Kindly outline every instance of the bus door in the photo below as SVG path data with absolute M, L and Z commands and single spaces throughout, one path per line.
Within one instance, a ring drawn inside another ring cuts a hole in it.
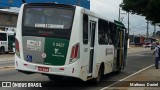
M 91 74 L 92 73 L 93 65 L 93 61 L 94 57 L 93 59 L 94 55 L 94 50 L 95 36 L 96 22 L 94 21 L 90 21 L 90 30 L 89 28 L 90 32 L 90 36 L 89 34 L 90 38 L 90 43 L 89 41 L 90 45 L 90 49 L 89 60 L 89 73 Z
M 8 50 L 8 41 L 7 43 L 8 39 L 7 41 L 8 36 L 7 38 L 7 33 L 3 33 L 5 32 L 1 33 L 0 34 L 0 54 L 4 54 L 6 50 L 7 52 Z
M 125 61 L 124 54 L 124 42 L 125 38 L 124 35 L 125 37 L 124 33 L 125 35 L 124 31 L 119 29 L 118 32 L 118 39 L 119 37 L 118 43 L 117 56 L 117 67 L 120 69 L 124 68 Z
M 15 40 L 14 38 L 16 37 L 13 35 L 8 35 L 8 49 L 9 51 L 13 51 Z

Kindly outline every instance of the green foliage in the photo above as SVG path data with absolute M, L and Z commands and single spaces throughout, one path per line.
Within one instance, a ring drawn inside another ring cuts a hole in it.
M 128 12 L 130 12 L 134 14 L 139 14 L 137 15 L 145 16 L 147 20 L 152 21 L 152 24 L 159 23 L 160 23 L 160 10 L 159 12 L 160 8 L 160 0 L 123 0 L 123 3 L 121 5 L 122 9 Z

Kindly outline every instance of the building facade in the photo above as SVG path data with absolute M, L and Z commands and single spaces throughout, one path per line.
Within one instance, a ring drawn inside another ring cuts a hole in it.
M 19 13 L 13 12 L 12 12 L 0 10 L 0 30 L 5 31 L 7 29 L 9 28 L 7 27 L 11 27 L 15 28 L 17 24 L 18 14 Z M 14 31 L 15 31 L 15 30 L 14 29 Z

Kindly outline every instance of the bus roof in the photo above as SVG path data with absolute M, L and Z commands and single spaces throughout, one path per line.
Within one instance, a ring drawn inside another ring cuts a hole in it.
M 0 29 L 0 33 L 8 33 L 5 31 L 1 31 Z
M 118 26 L 119 26 L 123 28 L 125 28 L 124 24 L 122 22 L 114 20 L 114 23 Z
M 15 33 L 13 31 L 9 31 L 5 32 L 7 31 L 1 31 L 0 29 L 0 33 L 6 33 L 10 35 L 14 35 Z
M 87 9 L 83 7 L 80 8 L 84 9 L 82 11 L 82 13 L 84 13 L 91 16 L 101 19 L 106 20 L 110 22 L 114 23 L 114 20 L 113 20 L 103 17 L 100 16 L 93 11 Z M 77 7 L 81 7 L 79 6 L 74 6 Z
M 118 21 L 109 19 L 106 17 L 104 17 L 100 16 L 93 11 L 90 10 L 80 6 L 74 5 L 64 4 L 50 3 L 24 3 L 25 6 L 25 4 L 34 5 L 43 5 L 41 6 L 47 5 L 45 6 L 53 5 L 62 6 L 69 7 L 73 7 L 77 8 L 82 9 L 82 13 L 95 17 L 106 20 L 109 22 L 114 23 L 117 25 L 123 27 L 121 28 L 125 28 L 124 24 Z

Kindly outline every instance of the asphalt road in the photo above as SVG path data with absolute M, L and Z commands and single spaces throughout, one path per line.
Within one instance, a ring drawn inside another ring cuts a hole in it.
M 43 75 L 39 74 L 26 75 L 17 71 L 12 68 L 10 68 L 2 70 L 0 68 L 0 81 L 43 81 L 42 84 L 48 88 L 23 88 L 23 90 L 99 90 L 104 87 L 106 87 L 111 84 L 134 73 L 144 68 L 153 64 L 154 62 L 154 58 L 151 51 L 144 51 L 146 52 L 133 53 L 128 55 L 127 60 L 127 65 L 125 69 L 119 74 L 113 73 L 106 75 L 105 76 L 101 82 L 96 85 L 91 82 L 93 81 L 83 82 L 79 80 L 73 79 L 66 79 L 58 81 L 54 81 L 54 82 L 49 81 L 48 77 Z M 22 90 L 22 88 L 0 88 L 0 90 Z M 13 64 L 14 66 L 13 60 L 12 62 L 4 63 L 4 65 L 1 61 L 0 64 L 1 66 L 5 66 Z

